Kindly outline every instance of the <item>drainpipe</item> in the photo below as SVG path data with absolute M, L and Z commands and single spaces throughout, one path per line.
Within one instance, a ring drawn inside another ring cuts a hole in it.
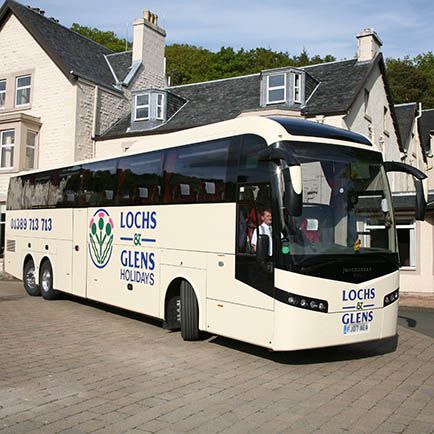
M 94 91 L 94 105 L 93 110 L 92 131 L 92 158 L 96 157 L 95 156 L 96 150 L 96 144 L 95 140 L 97 124 L 97 117 L 98 103 L 99 91 L 99 87 L 100 86 L 96 85 Z

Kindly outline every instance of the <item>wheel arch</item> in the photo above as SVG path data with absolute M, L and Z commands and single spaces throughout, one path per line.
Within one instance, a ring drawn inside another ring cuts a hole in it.
M 204 319 L 204 304 L 201 299 L 198 290 L 198 283 L 194 278 L 183 273 L 177 273 L 176 275 L 172 276 L 169 284 L 165 287 L 164 303 L 162 307 L 162 316 L 164 320 L 166 319 L 167 309 L 167 305 L 170 298 L 177 295 L 180 296 L 180 286 L 182 281 L 187 281 L 192 287 L 196 297 L 198 303 L 199 315 L 199 324 L 202 324 L 202 320 Z

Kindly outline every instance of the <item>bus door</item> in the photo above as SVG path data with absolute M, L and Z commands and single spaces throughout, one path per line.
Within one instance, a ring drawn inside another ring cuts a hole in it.
M 238 190 L 237 223 L 238 221 L 237 240 L 236 269 L 236 279 L 261 292 L 269 296 L 271 301 L 274 294 L 274 275 L 272 261 L 272 224 L 270 184 L 266 183 L 258 183 L 256 184 L 239 184 Z M 256 255 L 256 245 L 258 236 L 269 236 L 269 261 L 259 262 Z
M 77 296 L 86 297 L 87 293 L 87 238 L 88 232 L 87 209 L 83 208 L 75 208 L 73 211 L 73 225 L 72 246 L 73 250 L 72 273 L 72 293 Z

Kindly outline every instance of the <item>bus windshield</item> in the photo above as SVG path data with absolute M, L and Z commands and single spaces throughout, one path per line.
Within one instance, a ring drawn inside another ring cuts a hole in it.
M 396 253 L 396 242 L 390 190 L 380 154 L 376 152 L 368 151 L 357 148 L 315 143 L 291 143 L 287 145 L 301 163 L 303 192 L 303 208 L 301 217 L 290 217 L 287 223 L 288 235 L 286 244 L 281 246 L 294 257 L 294 262 L 299 263 L 313 256 L 322 255 L 355 255 Z

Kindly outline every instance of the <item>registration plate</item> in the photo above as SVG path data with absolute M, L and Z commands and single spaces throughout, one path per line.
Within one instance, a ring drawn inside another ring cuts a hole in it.
M 351 334 L 364 333 L 369 331 L 369 323 L 367 322 L 362 322 L 360 323 L 355 323 L 344 325 L 344 334 Z

